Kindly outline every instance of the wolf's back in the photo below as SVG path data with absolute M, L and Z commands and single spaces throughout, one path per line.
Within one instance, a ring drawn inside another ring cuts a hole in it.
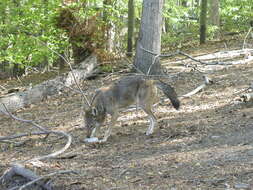
M 180 102 L 175 91 L 173 87 L 168 84 L 163 82 L 159 80 L 157 80 L 156 83 L 155 83 L 158 88 L 163 91 L 163 92 L 170 100 L 172 104 L 175 109 L 179 109 L 180 105 Z

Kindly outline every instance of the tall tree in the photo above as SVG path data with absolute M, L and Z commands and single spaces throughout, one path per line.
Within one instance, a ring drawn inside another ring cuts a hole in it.
M 200 44 L 201 44 L 205 43 L 206 39 L 206 31 L 207 25 L 206 27 L 207 9 L 207 0 L 201 0 L 201 5 L 200 20 Z
M 161 50 L 161 34 L 162 20 L 162 16 L 163 0 L 143 0 L 143 5 L 141 23 L 137 45 L 136 54 L 134 64 L 136 68 L 146 74 L 160 74 L 161 72 L 161 67 L 159 58 L 158 56 L 155 60 L 155 56 L 150 52 L 152 52 L 155 54 L 160 54 Z
M 219 10 L 220 4 L 219 0 L 212 0 L 208 1 L 210 2 L 210 24 L 217 26 L 221 25 L 220 24 L 220 19 Z
M 113 0 L 103 0 L 103 20 L 106 26 L 105 29 L 106 48 L 107 51 L 112 52 L 113 50 L 113 40 L 115 36 L 114 31 L 113 32 L 114 28 L 113 23 L 110 18 L 112 15 L 112 13 L 111 6 L 112 8 L 115 1 Z
M 134 26 L 135 15 L 134 6 L 134 0 L 129 0 L 128 3 L 128 37 L 127 50 L 127 54 L 128 56 L 132 56 L 133 50 L 133 42 Z

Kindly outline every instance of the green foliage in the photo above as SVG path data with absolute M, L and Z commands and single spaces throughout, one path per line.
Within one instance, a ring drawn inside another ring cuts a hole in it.
M 166 32 L 167 33 L 163 33 L 162 38 L 162 42 L 164 46 L 177 46 L 186 41 L 197 39 L 199 31 L 199 20 L 198 22 L 199 17 L 198 13 L 199 11 L 198 7 L 194 7 L 193 5 L 189 6 L 186 6 L 178 5 L 176 0 L 172 0 L 174 1 L 165 1 L 165 4 L 163 12 L 165 20 Z
M 199 36 L 199 17 L 200 7 L 195 4 L 190 4 L 195 1 L 187 1 L 187 6 L 180 4 L 179 3 L 184 1 L 173 0 L 171 1 L 165 1 L 164 14 L 167 32 L 162 35 L 162 42 L 164 46 L 177 46 L 187 41 L 198 40 Z M 220 2 L 221 29 L 220 27 L 208 25 L 207 28 L 207 39 L 214 39 L 218 31 L 225 32 L 238 31 L 244 31 L 248 30 L 250 20 L 253 20 L 253 12 L 252 1 L 246 0 L 225 0 Z M 211 10 L 209 6 L 208 11 L 208 16 Z
M 252 1 L 248 0 L 239 0 L 241 1 L 235 0 L 223 0 L 225 1 L 221 1 L 221 13 L 223 29 L 225 31 L 237 31 L 248 30 L 249 26 L 249 21 L 253 19 L 253 10 Z
M 100 68 L 102 72 L 113 72 L 114 67 L 112 66 L 114 65 L 108 64 L 103 64 L 105 65 L 101 65 Z
M 101 25 L 101 30 L 113 26 L 115 31 L 114 41 L 116 41 L 117 50 L 120 49 L 125 50 L 127 38 L 126 30 L 127 24 L 127 8 L 128 0 L 79 0 L 65 1 L 70 3 L 63 6 L 64 1 L 60 0 L 0 0 L 0 64 L 8 62 L 11 67 L 18 64 L 20 68 L 32 67 L 42 65 L 51 65 L 58 59 L 58 55 L 53 52 L 63 53 L 66 48 L 70 46 L 67 34 L 63 31 L 56 27 L 56 21 L 59 11 L 62 7 L 68 7 L 74 10 L 73 14 L 80 23 L 84 23 L 91 17 L 97 15 L 96 20 L 96 24 Z M 184 42 L 198 40 L 199 34 L 199 6 L 191 3 L 196 3 L 196 1 L 184 1 L 172 0 L 170 1 L 164 1 L 165 5 L 163 10 L 164 14 L 166 30 L 162 36 L 162 43 L 164 47 L 173 46 L 177 47 Z M 222 31 L 244 31 L 248 29 L 249 25 L 249 21 L 253 19 L 252 1 L 248 0 L 225 0 L 220 2 L 220 10 Z M 142 0 L 134 0 L 136 17 L 135 30 L 137 33 L 141 16 Z M 106 35 L 94 35 L 96 38 L 90 41 L 95 42 L 102 48 L 107 48 L 103 45 Z M 220 28 L 216 26 L 208 26 L 208 38 L 212 39 Z M 103 68 L 107 71 L 111 68 Z M 85 44 L 78 44 L 77 45 L 82 46 Z
M 26 0 L 16 1 L 3 0 L 5 1 L 0 3 L 0 24 L 0 34 L 1 38 L 0 49 L 0 62 L 9 62 L 11 67 L 13 63 L 18 64 L 22 67 L 33 66 L 38 66 L 41 62 L 46 62 L 50 65 L 57 59 L 57 55 L 52 52 L 52 50 L 61 53 L 68 44 L 66 38 L 61 31 L 57 30 L 54 25 L 54 17 L 60 1 L 54 0 L 50 0 L 45 4 L 46 1 L 42 0 L 32 0 L 24 1 Z

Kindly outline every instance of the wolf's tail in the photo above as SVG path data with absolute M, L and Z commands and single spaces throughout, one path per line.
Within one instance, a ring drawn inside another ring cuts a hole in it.
M 168 84 L 163 82 L 159 80 L 156 81 L 156 86 L 161 90 L 162 90 L 165 95 L 169 98 L 174 108 L 178 110 L 180 106 L 180 102 L 175 91 L 173 87 Z

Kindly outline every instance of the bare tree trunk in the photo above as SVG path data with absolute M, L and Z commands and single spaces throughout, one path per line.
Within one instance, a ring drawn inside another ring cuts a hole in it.
M 217 26 L 221 25 L 220 24 L 220 17 L 219 10 L 220 4 L 219 0 L 210 0 L 210 24 Z
M 106 38 L 106 49 L 108 52 L 112 52 L 113 50 L 113 42 L 115 35 L 115 33 L 113 23 L 112 23 L 110 18 L 109 18 L 111 15 L 111 11 L 106 7 L 109 6 L 113 6 L 113 2 L 115 1 L 111 0 L 104 0 L 103 3 L 104 8 L 103 15 L 103 20 L 105 24 L 106 22 L 105 40 Z
M 206 41 L 206 26 L 207 10 L 207 0 L 202 0 L 201 2 L 201 6 L 200 21 L 200 44 L 204 44 Z
M 215 31 L 214 36 L 216 38 L 220 38 L 220 14 L 219 10 L 220 6 L 220 0 L 209 0 L 209 7 L 210 5 L 209 12 L 210 12 L 209 17 L 209 22 L 212 26 L 216 26 L 217 27 Z
M 135 15 L 134 8 L 134 0 L 129 0 L 128 3 L 128 36 L 127 51 L 127 55 L 131 57 L 133 52 L 133 42 L 134 26 Z
M 218 38 L 222 37 L 220 35 L 220 10 L 219 12 L 220 4 L 220 0 L 210 0 L 210 7 L 209 11 L 210 9 L 209 23 L 212 25 L 217 27 L 217 29 L 214 34 L 215 38 Z
M 141 25 L 139 33 L 139 37 L 137 42 L 137 46 L 135 59 L 134 64 L 136 68 L 146 74 L 159 74 L 162 72 L 159 58 L 158 56 L 154 62 L 155 57 L 154 55 L 150 53 L 151 52 L 155 53 L 156 54 L 160 54 L 161 50 L 161 36 L 162 18 L 162 14 L 163 0 L 143 0 L 143 7 L 142 14 Z M 151 51 L 149 52 L 146 50 Z

